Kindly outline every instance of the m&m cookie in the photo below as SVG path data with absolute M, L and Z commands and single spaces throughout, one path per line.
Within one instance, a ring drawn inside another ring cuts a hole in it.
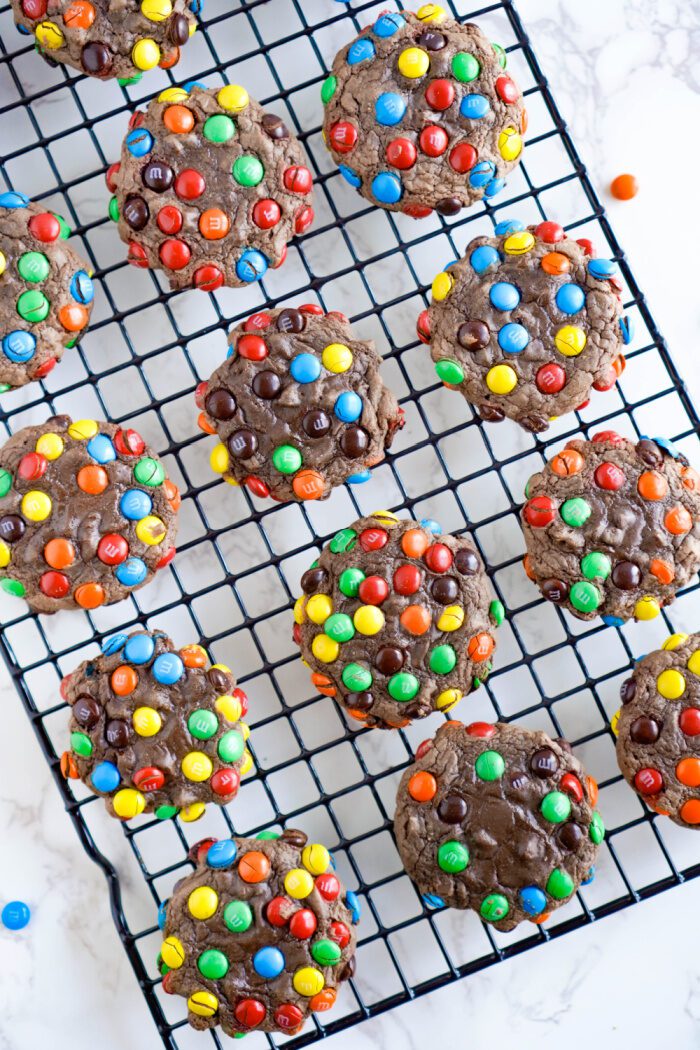
M 669 605 L 700 567 L 700 477 L 669 440 L 643 437 L 636 443 L 609 430 L 595 434 L 590 442 L 575 438 L 550 460 L 543 471 L 530 477 L 521 516 L 527 548 L 525 570 L 545 597 L 584 621 L 600 615 L 606 623 L 618 626 L 630 619 L 648 620 L 658 616 L 662 606 Z
M 63 219 L 31 201 L 24 193 L 9 191 L 0 193 L 0 393 L 46 376 L 61 358 L 65 349 L 75 345 L 89 321 L 94 295 L 93 283 L 88 268 L 66 242 L 71 232 Z
M 468 536 L 441 535 L 437 523 L 402 520 L 387 512 L 377 512 L 337 532 L 301 580 L 302 594 L 295 606 L 294 636 L 318 692 L 336 698 L 355 719 L 380 728 L 399 727 L 438 710 L 445 712 L 489 677 L 495 645 L 494 630 L 504 619 L 503 605 L 496 600 L 481 560 Z
M 315 215 L 310 205 L 312 180 L 301 146 L 280 118 L 265 111 L 237 84 L 210 90 L 196 85 L 191 88 L 167 88 L 143 110 L 132 115 L 119 164 L 112 165 L 106 175 L 108 188 L 114 193 L 109 210 L 128 249 L 128 260 L 133 266 L 163 270 L 174 290 L 193 287 L 212 292 L 223 285 L 241 286 L 259 281 L 269 268 L 282 265 L 290 238 L 307 230 Z
M 281 833 L 263 832 L 256 838 L 207 839 L 193 847 L 189 854 L 198 867 L 178 883 L 172 897 L 158 911 L 163 940 L 157 963 L 163 976 L 163 991 L 187 998 L 189 1024 L 201 1030 L 220 1026 L 227 1036 L 244 1035 L 252 1031 L 296 1034 L 310 1015 L 332 1009 L 340 984 L 354 974 L 356 936 L 354 926 L 359 920 L 359 904 L 355 894 L 345 890 L 334 871 L 333 859 L 324 845 L 308 842 L 304 832 L 290 829 Z
M 593 880 L 595 859 L 606 830 L 596 808 L 598 785 L 585 772 L 566 741 L 513 725 L 477 722 L 467 725 L 452 721 L 441 726 L 433 740 L 423 741 L 399 785 L 394 825 L 397 845 L 404 867 L 430 907 L 446 906 L 476 911 L 484 921 L 502 931 L 513 930 L 521 921 L 544 922 L 554 910 L 567 903 L 579 887 Z
M 380 359 L 372 342 L 357 340 L 345 316 L 335 312 L 325 313 L 315 304 L 257 313 L 231 331 L 229 357 L 196 392 L 197 404 L 202 410 L 199 420 L 201 428 L 221 439 L 211 453 L 211 466 L 229 482 L 246 484 L 253 493 L 283 501 L 326 499 L 335 485 L 363 483 L 371 478 L 370 467 L 380 462 L 405 418 L 393 394 L 384 385 L 379 371 Z
M 80 778 L 91 790 L 103 796 L 109 813 L 125 821 L 147 811 L 162 820 L 178 815 L 182 821 L 191 822 L 202 816 L 207 803 L 226 804 L 236 796 L 241 778 L 254 764 L 245 744 L 249 731 L 242 719 L 249 707 L 245 693 L 237 687 L 232 671 L 223 664 L 210 665 L 206 651 L 197 643 L 178 649 L 165 634 L 154 630 L 113 636 L 103 643 L 101 656 L 84 662 L 62 682 L 61 694 L 70 705 L 70 749 L 63 754 L 60 767 L 67 778 Z
M 448 18 L 443 8 L 433 3 L 422 6 L 417 13 L 386 11 L 338 54 L 320 92 L 325 108 L 323 137 L 344 179 L 373 204 L 419 218 L 435 210 L 449 217 L 478 200 L 494 198 L 504 187 L 507 174 L 519 163 L 527 121 L 521 91 L 506 71 L 506 53 L 500 45 L 490 43 L 477 26 Z
M 631 319 L 621 316 L 620 289 L 616 263 L 590 257 L 590 243 L 567 238 L 561 225 L 547 221 L 528 228 L 516 220 L 498 223 L 493 237 L 480 236 L 469 242 L 464 257 L 436 276 L 432 284 L 432 306 L 418 317 L 418 337 L 429 345 L 437 374 L 444 385 L 460 391 L 479 411 L 484 420 L 499 421 L 509 416 L 530 432 L 546 431 L 551 419 L 584 405 L 593 390 L 610 390 L 624 367 L 623 346 L 631 340 Z
M 0 450 L 0 591 L 24 599 L 35 612 L 51 613 L 66 608 L 90 610 L 119 601 L 150 580 L 156 571 L 172 561 L 180 497 L 177 487 L 167 479 L 162 462 L 135 430 L 90 419 L 72 421 L 67 415 L 52 417 L 43 425 L 25 427 L 12 436 Z
M 172 68 L 180 60 L 180 49 L 197 29 L 195 15 L 203 8 L 203 0 L 10 0 L 19 32 L 34 36 L 36 49 L 51 65 L 64 64 L 88 75 L 102 79 L 117 78 L 124 85 L 136 83 L 146 71 L 158 66 L 162 69 Z
M 621 771 L 630 785 L 651 808 L 683 827 L 700 828 L 700 634 L 677 633 L 670 636 L 659 649 L 644 657 L 635 667 L 631 677 L 621 685 L 622 708 L 613 719 L 613 730 L 617 736 L 617 758 Z

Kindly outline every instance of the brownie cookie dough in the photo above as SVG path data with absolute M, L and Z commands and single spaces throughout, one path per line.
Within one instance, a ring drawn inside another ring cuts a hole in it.
M 211 455 L 212 468 L 234 484 L 246 484 L 254 494 L 282 501 L 326 499 L 336 485 L 369 481 L 370 467 L 380 462 L 405 418 L 394 396 L 384 385 L 379 371 L 380 359 L 372 342 L 356 340 L 345 315 L 335 312 L 325 313 L 316 305 L 260 312 L 230 331 L 230 355 L 208 380 L 197 387 L 196 400 L 202 411 L 198 421 L 204 431 L 221 438 Z
M 252 757 L 244 745 L 250 730 L 240 720 L 247 710 L 247 697 L 236 685 L 231 669 L 221 664 L 210 665 L 205 649 L 195 643 L 178 650 L 164 632 L 141 632 L 114 635 L 103 643 L 101 656 L 83 663 L 62 681 L 61 694 L 70 706 L 70 750 L 63 753 L 60 766 L 65 777 L 81 779 L 90 789 L 104 797 L 107 811 L 125 821 L 147 811 L 162 820 L 177 816 L 189 823 L 202 817 L 207 803 L 226 804 L 236 796 L 242 776 L 252 768 Z
M 700 827 L 700 634 L 677 633 L 669 637 L 661 648 L 644 657 L 635 667 L 632 675 L 621 687 L 622 708 L 613 719 L 613 730 L 617 735 L 617 757 L 620 768 L 628 783 L 653 810 L 669 817 L 682 827 Z
M 34 36 L 36 49 L 51 65 L 64 64 L 88 75 L 103 79 L 117 78 L 122 85 L 136 83 L 146 71 L 158 66 L 168 70 L 180 60 L 180 49 L 196 30 L 195 14 L 201 11 L 204 0 L 10 0 L 19 32 Z
M 306 230 L 315 217 L 310 206 L 312 179 L 300 145 L 280 118 L 263 110 L 241 86 L 230 85 L 220 88 L 168 88 L 132 117 L 119 162 L 107 171 L 107 185 L 114 194 L 109 212 L 128 248 L 128 261 L 137 267 L 163 269 L 173 289 L 195 287 L 211 292 L 224 285 L 241 286 L 260 280 L 268 269 L 282 265 L 291 237 Z
M 416 12 L 385 12 L 337 55 L 320 94 L 325 107 L 323 137 L 345 180 L 373 204 L 419 218 L 435 210 L 449 217 L 483 198 L 492 199 L 505 186 L 505 177 L 519 162 L 526 122 L 522 93 L 506 71 L 506 54 L 501 46 L 490 43 L 476 25 L 451 20 L 437 4 L 426 4 Z
M 606 430 L 589 441 L 574 439 L 549 461 L 544 470 L 529 479 L 521 519 L 527 547 L 525 570 L 547 599 L 563 607 L 579 619 L 589 620 L 599 615 L 608 624 L 619 626 L 629 619 L 648 620 L 656 617 L 700 568 L 700 476 L 665 438 L 641 438 L 637 443 Z
M 0 590 L 24 599 L 35 612 L 51 613 L 68 607 L 89 610 L 119 601 L 150 580 L 156 571 L 172 561 L 180 497 L 177 487 L 166 478 L 163 464 L 136 431 L 89 419 L 74 422 L 66 415 L 52 417 L 42 425 L 25 427 L 12 436 L 0 450 Z
M 93 283 L 84 263 L 65 242 L 71 231 L 62 219 L 33 202 L 23 193 L 9 191 L 0 194 L 0 393 L 46 376 L 61 358 L 65 349 L 74 346 L 89 321 L 94 295 Z
M 620 289 L 615 262 L 591 257 L 591 242 L 569 240 L 560 225 L 549 221 L 525 228 L 518 220 L 498 223 L 493 237 L 480 236 L 471 241 L 463 258 L 436 276 L 432 286 L 432 305 L 418 317 L 418 336 L 430 346 L 438 377 L 446 386 L 460 391 L 479 411 L 484 420 L 499 421 L 507 416 L 531 432 L 546 431 L 551 419 L 585 405 L 592 389 L 610 390 L 624 366 L 623 345 L 631 340 L 631 320 L 621 316 Z
M 502 724 L 448 722 L 418 748 L 415 762 L 405 772 L 399 785 L 394 827 L 398 849 L 407 873 L 416 883 L 427 905 L 472 909 L 500 931 L 510 931 L 525 919 L 539 924 L 569 900 L 578 887 L 593 880 L 596 855 L 606 829 L 595 807 L 598 795 L 597 783 L 586 774 L 565 740 L 553 740 L 543 732 Z
M 496 600 L 481 560 L 468 536 L 440 535 L 437 523 L 400 519 L 387 512 L 377 512 L 338 532 L 301 580 L 303 594 L 296 603 L 294 637 L 319 693 L 337 698 L 351 716 L 369 725 L 384 728 L 400 727 L 437 710 L 446 712 L 488 677 L 495 641 L 492 630 L 504 620 L 503 605 Z
M 353 975 L 356 938 L 353 927 L 359 920 L 359 905 L 355 894 L 344 889 L 333 870 L 333 861 L 327 849 L 319 843 L 308 844 L 304 832 L 289 829 L 280 835 L 266 831 L 256 838 L 208 839 L 193 848 L 197 869 L 177 884 L 171 899 L 160 906 L 159 919 L 164 938 L 158 961 L 165 992 L 186 997 L 190 1024 L 201 1031 L 219 1025 L 229 1037 L 255 1031 L 297 1033 L 311 1013 L 326 1011 L 334 1005 L 339 984 Z

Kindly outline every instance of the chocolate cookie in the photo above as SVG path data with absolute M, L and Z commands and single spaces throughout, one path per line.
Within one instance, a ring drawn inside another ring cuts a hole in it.
M 427 905 L 472 909 L 498 929 L 507 932 L 526 919 L 539 924 L 570 899 L 579 886 L 592 881 L 596 856 L 606 830 L 596 809 L 598 786 L 585 772 L 566 741 L 550 739 L 545 733 L 502 724 L 448 722 L 418 748 L 415 762 L 406 770 L 399 785 L 394 825 L 398 849 L 407 873 L 416 882 Z
M 325 107 L 323 137 L 344 178 L 372 203 L 419 218 L 435 210 L 449 217 L 482 198 L 492 199 L 505 186 L 505 177 L 519 162 L 526 123 L 522 92 L 506 72 L 506 53 L 498 44 L 491 44 L 476 25 L 449 20 L 441 6 L 427 3 L 416 12 L 386 12 L 338 53 L 320 94 Z
M 65 349 L 74 346 L 89 320 L 94 295 L 93 284 L 85 264 L 66 243 L 71 231 L 62 219 L 29 200 L 24 193 L 9 191 L 0 195 L 0 393 L 46 376 L 61 358 Z
M 642 438 L 636 443 L 607 430 L 589 440 L 573 439 L 551 460 L 543 471 L 530 477 L 521 518 L 527 549 L 524 569 L 548 600 L 560 605 L 579 619 L 590 620 L 599 614 L 607 624 L 620 625 L 629 619 L 648 620 L 657 616 L 700 567 L 700 477 L 671 443 L 661 438 Z
M 263 110 L 241 86 L 229 85 L 218 89 L 192 88 L 168 88 L 151 101 L 146 112 L 135 112 L 122 148 L 121 162 L 107 171 L 107 185 L 114 194 L 109 213 L 118 224 L 121 239 L 128 244 L 128 261 L 137 267 L 163 269 L 174 289 L 196 287 L 212 292 L 223 285 L 240 286 L 261 280 L 268 268 L 282 265 L 290 237 L 307 229 L 314 217 L 310 205 L 312 179 L 300 145 L 280 118 Z
M 282 501 L 326 499 L 334 486 L 347 482 L 354 485 L 370 479 L 370 467 L 380 462 L 405 419 L 393 394 L 384 386 L 379 370 L 380 360 L 372 342 L 356 340 L 345 315 L 335 312 L 325 313 L 315 304 L 257 313 L 230 332 L 230 356 L 196 391 L 200 428 L 222 439 L 211 454 L 211 466 L 229 482 L 246 484 L 254 494 Z
M 201 11 L 203 0 L 10 0 L 19 32 L 34 34 L 36 50 L 51 65 L 64 64 L 86 74 L 103 79 L 117 78 L 122 85 L 136 83 L 146 71 L 158 66 L 164 70 L 173 67 L 180 60 L 180 49 L 196 30 L 195 14 Z
M 700 634 L 681 634 L 670 635 L 661 648 L 644 657 L 635 667 L 632 675 L 621 687 L 622 708 L 613 720 L 613 728 L 617 735 L 617 757 L 620 768 L 627 781 L 652 809 L 669 817 L 683 827 L 700 828 Z
M 377 512 L 338 532 L 300 581 L 304 595 L 296 601 L 294 637 L 320 694 L 336 697 L 354 718 L 381 728 L 400 727 L 437 710 L 447 711 L 488 677 L 495 644 L 492 629 L 503 621 L 504 609 L 495 597 L 482 563 L 469 537 L 440 536 L 437 523 L 402 520 L 387 512 Z
M 176 486 L 166 478 L 163 464 L 136 431 L 93 420 L 72 421 L 67 415 L 52 417 L 43 425 L 25 427 L 12 436 L 0 450 L 0 589 L 25 600 L 35 612 L 52 613 L 61 608 L 92 609 L 124 599 L 172 560 L 180 495 Z
M 202 817 L 207 803 L 226 804 L 236 796 L 241 778 L 252 766 L 252 759 L 244 744 L 250 730 L 240 719 L 247 711 L 247 698 L 228 667 L 217 663 L 210 667 L 205 649 L 194 643 L 178 650 L 164 633 L 143 631 L 130 634 L 119 634 L 103 642 L 101 657 L 84 662 L 62 682 L 61 695 L 70 705 L 70 750 L 63 753 L 60 766 L 65 777 L 79 778 L 91 789 L 104 797 L 108 813 L 126 821 L 146 811 L 163 820 L 177 815 L 189 823 Z
M 631 319 L 621 316 L 620 289 L 615 262 L 591 257 L 591 242 L 567 239 L 561 226 L 549 221 L 525 228 L 518 220 L 498 223 L 493 237 L 479 236 L 468 244 L 464 257 L 434 278 L 431 308 L 422 312 L 418 321 L 418 338 L 429 344 L 438 376 L 447 387 L 460 390 L 487 421 L 501 421 L 506 415 L 531 432 L 546 431 L 551 419 L 586 404 L 591 390 L 608 390 L 614 385 L 625 364 L 621 349 L 631 338 Z
M 189 1023 L 200 1031 L 219 1025 L 229 1037 L 253 1031 L 296 1033 L 311 1012 L 327 1011 L 335 1004 L 338 985 L 353 975 L 356 938 L 353 927 L 359 920 L 359 905 L 354 893 L 345 891 L 333 870 L 333 860 L 324 845 L 309 844 L 303 832 L 289 829 L 280 836 L 267 831 L 256 838 L 208 839 L 192 848 L 197 870 L 177 884 L 171 900 L 161 905 L 159 920 L 164 937 L 159 958 L 164 991 L 187 997 Z

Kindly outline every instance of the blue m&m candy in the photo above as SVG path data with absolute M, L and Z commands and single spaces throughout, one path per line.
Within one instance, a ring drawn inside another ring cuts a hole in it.
M 138 665 L 147 663 L 152 657 L 155 650 L 155 644 L 154 640 L 150 635 L 144 634 L 137 634 L 129 637 L 124 650 L 124 656 L 126 660 Z
M 488 100 L 483 94 L 469 94 L 464 97 L 460 105 L 460 113 L 462 117 L 473 120 L 485 118 L 490 109 L 490 105 Z
M 362 184 L 362 180 L 356 172 L 348 166 L 341 163 L 338 168 L 340 174 L 349 184 L 355 188 L 359 188 Z
M 489 245 L 481 245 L 472 252 L 470 256 L 470 263 L 472 267 L 477 274 L 482 274 L 492 266 L 500 264 L 500 257 L 498 251 L 493 247 Z
M 378 37 L 385 38 L 392 36 L 405 25 L 405 20 L 399 13 L 386 13 L 379 17 L 372 27 L 373 31 Z
M 650 439 L 643 435 L 641 435 L 640 440 L 644 439 L 651 440 L 668 453 L 673 459 L 678 459 L 680 455 L 680 452 L 676 445 L 669 439 L 662 437 L 655 436 Z
M 25 207 L 30 203 L 29 197 L 22 193 L 14 191 L 9 191 L 0 194 L 0 207 L 4 207 L 10 209 L 17 209 Z
M 605 615 L 601 617 L 606 626 L 615 626 L 617 627 L 622 626 L 625 621 L 622 618 L 610 615 Z
M 501 178 L 492 178 L 487 184 L 484 190 L 484 194 L 488 199 L 498 194 L 505 187 L 505 179 Z
M 160 930 L 164 930 L 165 928 L 167 917 L 167 910 L 168 900 L 163 900 L 159 905 L 158 910 L 157 923 Z
M 123 516 L 128 519 L 137 521 L 145 517 L 151 513 L 152 507 L 152 501 L 149 495 L 141 489 L 129 489 L 125 491 L 120 500 L 120 510 Z
M 121 650 L 128 639 L 126 634 L 118 634 L 116 635 L 104 640 L 101 646 L 101 652 L 105 655 L 111 655 Z
M 345 391 L 336 400 L 334 407 L 334 413 L 338 419 L 346 423 L 350 423 L 360 418 L 363 408 L 363 403 L 361 397 L 353 391 Z
M 433 519 L 429 519 L 421 519 L 420 524 L 434 535 L 438 535 L 442 534 L 442 528 L 438 522 Z
M 624 345 L 630 345 L 634 335 L 634 323 L 632 319 L 629 315 L 624 315 L 619 320 L 619 324 Z
M 246 249 L 241 256 L 236 264 L 236 273 L 239 279 L 247 283 L 253 283 L 261 279 L 267 271 L 268 265 L 267 258 L 259 251 L 255 249 Z
M 520 902 L 523 909 L 528 915 L 535 916 L 540 915 L 545 909 L 547 905 L 547 899 L 544 892 L 539 888 L 535 886 L 529 886 L 523 888 L 520 892 Z
M 194 88 L 198 88 L 206 90 L 206 85 L 202 82 L 191 80 L 186 82 L 183 86 L 183 88 L 188 94 L 191 93 Z M 198 0 L 200 5 L 199 10 L 201 11 L 203 5 L 202 0 Z
M 34 356 L 36 348 L 36 339 L 32 333 L 22 330 L 14 330 L 6 335 L 2 340 L 2 348 L 3 352 L 8 359 L 15 362 L 25 362 L 29 360 Z
M 295 356 L 290 363 L 290 372 L 294 380 L 302 384 L 314 382 L 319 377 L 321 370 L 321 363 L 312 353 L 302 353 Z
M 438 894 L 426 893 L 421 895 L 423 902 L 429 907 L 444 907 L 445 902 Z
M 367 37 L 361 37 L 353 42 L 349 48 L 347 56 L 347 61 L 350 66 L 364 61 L 373 59 L 376 54 L 376 50 L 372 41 Z
M 361 472 L 350 475 L 346 480 L 348 484 L 355 485 L 362 484 L 370 480 L 371 476 L 371 472 L 368 468 Z
M 529 334 L 523 325 L 516 323 L 509 323 L 502 327 L 498 334 L 498 343 L 502 350 L 507 353 L 521 353 L 529 343 Z
M 143 128 L 137 128 L 128 133 L 125 141 L 127 148 L 132 155 L 136 157 L 142 157 L 150 153 L 153 147 L 153 138 L 149 131 Z
M 617 274 L 619 269 L 617 263 L 606 259 L 590 259 L 588 262 L 588 272 L 594 277 L 598 279 L 607 279 Z
M 100 464 L 104 464 L 116 460 L 116 451 L 110 438 L 103 434 L 98 434 L 87 443 L 87 453 Z
M 372 193 L 379 202 L 390 204 L 398 202 L 400 200 L 403 191 L 400 179 L 392 173 L 385 172 L 381 172 L 372 180 Z
M 586 886 L 593 882 L 595 877 L 595 866 L 591 866 L 587 873 L 585 878 L 582 880 L 581 885 Z
M 96 791 L 104 793 L 111 793 L 117 788 L 121 781 L 121 777 L 117 767 L 114 763 L 107 761 L 103 761 L 96 766 L 92 772 L 91 777 L 92 784 Z
M 209 867 L 216 868 L 225 868 L 230 866 L 234 862 L 237 855 L 237 847 L 235 842 L 231 839 L 222 839 L 212 844 L 207 852 L 206 858 L 206 862 Z
M 516 232 L 524 231 L 525 226 L 522 221 L 515 219 L 506 219 L 508 220 L 503 220 L 496 224 L 494 231 L 496 235 L 503 236 Z
M 29 907 L 24 901 L 14 900 L 4 906 L 0 915 L 0 919 L 5 927 L 10 930 L 17 931 L 26 927 L 30 920 L 31 916 L 31 912 Z
M 360 904 L 357 895 L 352 891 L 346 891 L 345 903 L 351 914 L 351 920 L 353 924 L 357 924 L 360 918 L 361 912 Z
M 83 304 L 89 304 L 94 299 L 94 287 L 91 277 L 84 271 L 80 269 L 73 277 L 70 284 L 70 293 L 75 300 Z
M 555 300 L 558 308 L 561 312 L 571 315 L 578 313 L 585 306 L 585 293 L 581 287 L 573 283 L 568 283 L 563 285 L 558 289 Z
M 173 653 L 162 653 L 156 659 L 153 664 L 152 669 L 153 677 L 161 684 L 171 685 L 177 682 L 183 676 L 185 669 L 183 662 L 177 654 Z
M 115 568 L 115 576 L 122 585 L 128 587 L 136 587 L 145 580 L 148 573 L 147 567 L 143 560 L 137 557 L 129 557 Z
M 275 947 L 267 946 L 257 951 L 253 957 L 253 966 L 257 974 L 265 979 L 273 979 L 279 975 L 283 970 L 285 965 L 285 960 L 281 951 Z
M 521 298 L 518 288 L 513 284 L 506 282 L 497 282 L 490 289 L 489 296 L 491 304 L 497 309 L 503 311 L 509 311 L 514 309 L 519 305 Z
M 482 188 L 486 186 L 495 174 L 495 166 L 493 162 L 489 161 L 481 161 L 472 168 L 469 177 L 470 186 L 477 188 Z
M 394 92 L 385 92 L 378 97 L 375 103 L 375 118 L 378 123 L 385 126 L 393 126 L 399 123 L 403 118 L 405 114 L 407 106 L 406 102 L 402 96 Z

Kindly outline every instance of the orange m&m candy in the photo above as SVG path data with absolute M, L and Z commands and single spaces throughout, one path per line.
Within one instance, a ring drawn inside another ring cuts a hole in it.
M 75 332 L 79 331 L 87 325 L 88 319 L 88 313 L 85 307 L 77 303 L 63 306 L 59 312 L 59 319 L 63 327 L 68 331 Z
M 336 1001 L 337 994 L 334 988 L 326 988 L 315 994 L 309 1001 L 309 1007 L 311 1011 L 318 1012 L 325 1011 L 332 1008 Z
M 536 579 L 534 572 L 532 568 L 531 559 L 527 553 L 523 558 L 523 567 L 526 574 L 530 580 L 535 581 Z
M 295 475 L 292 483 L 293 491 L 300 499 L 307 500 L 314 500 L 319 498 L 323 493 L 325 487 L 325 483 L 321 474 L 313 470 L 307 469 L 301 471 Z
M 420 636 L 427 632 L 430 626 L 431 620 L 430 612 L 424 606 L 418 605 L 409 605 L 403 612 L 400 618 L 400 622 L 403 628 L 409 633 L 413 635 Z
M 672 582 L 675 577 L 675 572 L 672 566 L 660 559 L 653 559 L 650 564 L 650 573 L 663 584 L 668 584 Z
M 239 863 L 238 872 L 241 878 L 248 883 L 258 883 L 263 881 L 268 877 L 270 870 L 270 864 L 268 858 L 264 853 L 257 851 L 250 851 L 242 855 Z
M 589 775 L 586 779 L 586 786 L 589 800 L 593 807 L 597 804 L 599 793 L 598 785 L 594 778 Z
M 686 786 L 692 787 L 696 787 L 700 785 L 700 759 L 692 757 L 688 757 L 680 760 L 676 767 L 676 776 L 680 783 Z
M 551 275 L 561 275 L 569 272 L 570 268 L 570 261 L 568 257 L 562 253 L 556 252 L 552 252 L 543 256 L 541 260 L 541 266 L 544 271 Z
M 73 755 L 70 751 L 64 751 L 62 755 L 61 754 L 60 765 L 61 773 L 65 779 L 77 779 L 79 774 Z
M 675 535 L 682 535 L 690 531 L 693 523 L 690 513 L 683 507 L 678 505 L 667 512 L 664 521 L 665 526 L 668 531 Z
M 87 29 L 94 23 L 96 15 L 95 9 L 92 3 L 87 0 L 74 0 L 63 13 L 63 20 L 66 27 L 73 28 Z
M 412 775 L 408 783 L 408 792 L 413 799 L 419 802 L 426 802 L 431 800 L 435 795 L 437 791 L 437 782 L 434 776 L 430 773 L 424 771 L 420 771 Z
M 562 452 L 554 456 L 550 463 L 550 468 L 556 475 L 561 477 L 575 475 L 583 469 L 584 463 L 584 458 L 577 450 L 565 448 Z
M 610 189 L 612 196 L 619 200 L 629 200 L 633 198 L 637 195 L 639 189 L 639 185 L 635 176 L 630 173 L 621 174 L 614 178 L 610 185 Z
M 105 491 L 109 484 L 109 479 L 107 473 L 102 467 L 94 465 L 89 465 L 81 468 L 77 475 L 77 483 L 80 489 L 89 494 L 98 495 Z
M 637 486 L 639 494 L 645 499 L 650 501 L 663 499 L 668 490 L 668 484 L 665 478 L 657 471 L 647 471 L 640 475 Z
M 700 799 L 690 799 L 684 803 L 680 810 L 680 816 L 687 824 L 700 824 Z
M 62 538 L 54 538 L 45 545 L 43 553 L 45 560 L 50 567 L 58 570 L 63 569 L 73 564 L 75 557 L 75 548 L 71 542 Z
M 693 468 L 689 466 L 681 468 L 680 473 L 683 486 L 689 490 L 696 492 L 700 490 L 700 474 Z
M 175 46 L 172 50 L 165 54 L 163 56 L 158 64 L 160 69 L 168 69 L 177 64 L 180 58 L 180 48 Z
M 74 598 L 77 604 L 83 608 L 88 609 L 95 609 L 104 603 L 106 595 L 102 586 L 96 583 L 87 583 L 78 587 L 74 593 Z
M 199 227 L 200 231 L 205 238 L 209 240 L 216 240 L 224 238 L 228 234 L 230 227 L 230 221 L 228 216 L 220 209 L 216 208 L 212 208 L 204 211 L 201 215 L 199 221 Z
M 409 557 L 420 558 L 431 544 L 429 539 L 421 530 L 411 529 L 405 532 L 401 540 L 401 546 L 404 553 Z
M 139 678 L 135 669 L 128 665 L 121 665 L 112 672 L 110 679 L 110 684 L 113 692 L 118 696 L 128 696 L 135 690 L 138 684 Z
M 200 668 L 205 667 L 208 661 L 206 653 L 202 646 L 195 644 L 183 647 L 179 654 L 186 667 L 191 668 Z
M 480 632 L 471 639 L 468 645 L 468 655 L 476 662 L 480 662 L 485 660 L 490 656 L 494 649 L 495 644 L 493 639 L 487 632 Z
M 194 116 L 190 109 L 182 105 L 176 104 L 167 107 L 163 113 L 163 121 L 170 132 L 184 134 L 190 132 L 194 126 L 195 122 Z
M 173 511 L 177 511 L 181 504 L 181 496 L 178 488 L 170 479 L 166 478 L 163 483 L 163 488 L 167 499 Z

